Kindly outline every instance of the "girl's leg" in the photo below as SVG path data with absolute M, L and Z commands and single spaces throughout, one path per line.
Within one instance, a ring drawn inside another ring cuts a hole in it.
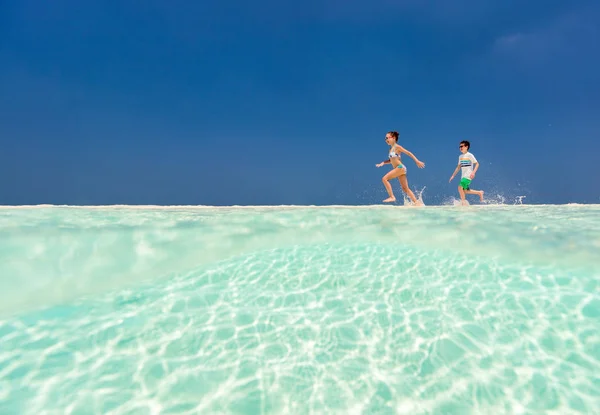
M 405 173 L 403 169 L 394 168 L 389 172 L 383 176 L 382 181 L 388 193 L 389 197 L 389 198 L 384 200 L 383 202 L 393 202 L 396 200 L 392 190 L 391 183 L 389 183 L 389 180 L 396 178 L 400 175 Z
M 406 174 L 401 175 L 403 176 L 398 177 L 400 183 L 403 190 L 409 197 L 414 204 L 418 204 L 418 202 L 414 194 L 410 188 L 409 188 Z

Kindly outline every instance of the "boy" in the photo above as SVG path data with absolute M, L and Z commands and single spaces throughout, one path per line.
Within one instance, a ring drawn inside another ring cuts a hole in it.
M 461 199 L 461 204 L 466 206 L 465 194 L 477 194 L 480 196 L 480 200 L 483 201 L 483 197 L 484 191 L 480 190 L 474 190 L 470 189 L 470 183 L 474 178 L 479 166 L 479 164 L 473 154 L 469 153 L 470 146 L 470 142 L 465 140 L 460 142 L 459 147 L 462 154 L 460 155 L 458 164 L 449 181 L 450 183 L 461 168 L 461 180 L 459 184 L 458 189 Z M 473 169 L 473 164 L 476 167 Z

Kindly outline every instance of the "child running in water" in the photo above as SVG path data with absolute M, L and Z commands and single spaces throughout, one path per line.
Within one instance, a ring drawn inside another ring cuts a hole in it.
M 385 140 L 388 145 L 390 145 L 390 151 L 388 155 L 388 159 L 376 165 L 378 168 L 389 163 L 392 165 L 393 169 L 382 177 L 382 181 L 388 193 L 389 197 L 382 202 L 392 202 L 396 201 L 391 185 L 388 180 L 398 178 L 403 191 L 407 194 L 414 204 L 418 205 L 423 204 L 418 202 L 414 194 L 409 188 L 406 174 L 407 168 L 401 162 L 401 153 L 405 153 L 414 160 L 416 164 L 419 168 L 423 168 L 425 164 L 417 159 L 412 153 L 401 146 L 397 144 L 399 134 L 395 131 L 391 131 L 386 134 Z
M 449 181 L 450 183 L 461 168 L 461 180 L 459 184 L 458 189 L 462 205 L 466 205 L 465 194 L 475 194 L 479 195 L 481 201 L 483 201 L 483 197 L 484 191 L 480 190 L 474 190 L 470 188 L 470 183 L 474 178 L 479 166 L 479 164 L 474 155 L 469 152 L 470 146 L 470 141 L 460 141 L 459 148 L 462 154 L 459 157 L 458 164 Z M 473 170 L 473 164 L 475 167 Z

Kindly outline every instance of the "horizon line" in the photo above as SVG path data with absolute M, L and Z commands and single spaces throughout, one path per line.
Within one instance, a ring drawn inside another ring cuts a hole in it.
M 64 208 L 87 209 L 114 208 L 113 209 L 123 208 L 136 209 L 179 209 L 183 208 L 190 209 L 223 209 L 238 208 L 242 209 L 247 208 L 414 208 L 430 208 L 465 207 L 459 205 L 450 204 L 417 206 L 400 204 L 382 204 L 356 205 L 296 205 L 292 204 L 272 205 L 189 205 L 125 204 L 96 205 L 44 204 L 14 205 L 0 205 L 0 209 L 23 209 Z M 494 203 L 471 204 L 466 207 L 479 207 L 477 208 L 490 207 L 525 206 L 536 206 L 540 207 L 555 206 L 600 206 L 600 204 L 594 203 L 586 203 L 571 202 L 562 204 L 554 204 Z

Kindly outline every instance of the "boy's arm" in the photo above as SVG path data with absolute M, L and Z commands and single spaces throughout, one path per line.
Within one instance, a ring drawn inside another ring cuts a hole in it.
M 417 166 L 422 168 L 425 164 L 416 158 L 413 153 L 402 147 L 403 146 L 398 145 L 397 147 L 401 152 L 406 154 L 413 159 Z
M 477 160 L 474 156 L 472 159 L 472 161 L 474 165 L 474 169 L 472 173 L 471 174 L 471 178 L 472 180 L 475 176 L 475 175 L 479 168 L 479 164 Z
M 449 182 L 451 182 L 459 171 L 461 166 L 460 163 L 459 163 L 455 169 L 453 173 L 450 178 Z
M 474 180 L 474 178 L 479 167 L 479 163 L 477 162 L 475 162 L 474 165 L 474 169 L 470 176 L 471 181 L 473 178 Z

